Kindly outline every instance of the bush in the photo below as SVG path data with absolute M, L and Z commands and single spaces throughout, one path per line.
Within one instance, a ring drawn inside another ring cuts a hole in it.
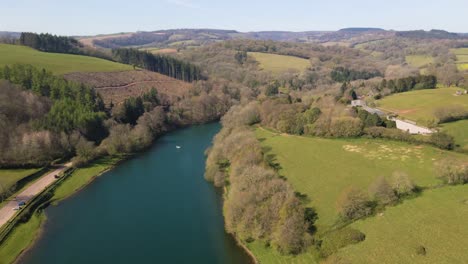
M 356 137 L 361 135 L 362 133 L 362 123 L 360 119 L 349 117 L 340 117 L 332 119 L 330 126 L 330 135 L 333 137 Z
M 439 132 L 431 134 L 430 138 L 430 142 L 434 145 L 442 149 L 452 150 L 453 149 L 455 145 L 454 138 L 451 136 L 443 132 Z
M 354 220 L 370 215 L 372 212 L 372 205 L 369 200 L 366 194 L 360 190 L 352 187 L 351 187 L 344 190 L 341 194 L 338 200 L 337 205 L 338 210 L 341 216 L 347 220 Z
M 439 108 L 434 111 L 434 115 L 436 116 L 440 123 L 452 122 L 455 121 L 468 118 L 468 109 L 460 105 L 449 105 L 451 106 L 446 106 Z
M 370 186 L 369 188 L 369 192 L 372 198 L 377 202 L 382 205 L 386 205 L 394 203 L 399 198 L 395 195 L 394 191 L 390 185 L 386 180 L 384 177 L 378 177 Z
M 349 245 L 354 244 L 361 242 L 365 240 L 365 234 L 356 229 L 350 227 L 347 227 L 328 233 L 323 239 L 320 249 L 320 252 L 323 258 L 331 255 L 338 251 L 341 248 L 345 247 Z
M 397 171 L 393 173 L 392 178 L 392 187 L 393 189 L 399 197 L 411 194 L 415 189 L 415 185 L 414 184 L 409 177 L 405 172 L 401 172 Z
M 416 254 L 423 256 L 425 256 L 427 253 L 426 248 L 424 246 L 420 245 L 416 247 Z
M 462 184 L 468 183 L 468 165 L 460 162 L 455 161 L 452 159 L 444 159 L 436 164 L 437 176 L 447 184 L 451 185 Z

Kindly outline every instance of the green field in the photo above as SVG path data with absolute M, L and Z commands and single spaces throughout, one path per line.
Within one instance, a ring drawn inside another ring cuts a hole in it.
M 350 186 L 361 188 L 366 191 L 370 184 L 379 176 L 390 177 L 394 171 L 405 171 L 416 184 L 423 187 L 434 186 L 440 183 L 434 172 L 434 163 L 442 158 L 453 157 L 462 158 L 468 161 L 468 157 L 462 154 L 444 151 L 432 147 L 411 145 L 401 142 L 364 139 L 329 139 L 282 135 L 262 129 L 256 129 L 257 138 L 262 139 L 262 145 L 271 148 L 270 154 L 275 154 L 278 162 L 282 167 L 280 174 L 285 176 L 295 190 L 307 195 L 310 200 L 309 206 L 316 208 L 319 218 L 316 224 L 320 231 L 325 230 L 336 222 L 338 216 L 336 208 L 336 202 L 341 192 L 346 188 Z
M 455 96 L 456 91 L 461 90 L 460 88 L 452 88 L 425 89 L 394 94 L 376 102 L 377 107 L 390 112 L 394 112 L 403 117 L 425 125 L 430 119 L 435 119 L 434 112 L 437 108 L 453 105 L 460 105 L 468 108 L 468 95 Z
M 451 135 L 455 138 L 455 144 L 460 145 L 461 149 L 468 151 L 468 120 L 461 120 L 459 121 L 442 124 L 442 131 L 443 131 Z
M 424 55 L 409 55 L 407 56 L 406 57 L 406 62 L 412 66 L 417 68 L 421 68 L 425 67 L 434 62 L 434 61 L 433 57 Z
M 459 48 L 457 49 L 452 49 L 451 52 L 456 55 L 457 59 L 457 65 L 460 71 L 468 70 L 468 48 Z
M 278 55 L 274 54 L 255 52 L 249 52 L 248 55 L 252 56 L 260 63 L 260 68 L 265 70 L 270 71 L 276 74 L 286 71 L 289 69 L 293 69 L 303 71 L 310 66 L 309 60 L 291 56 Z
M 9 189 L 13 186 L 20 180 L 37 172 L 40 169 L 0 169 L 0 194 Z
M 41 52 L 25 46 L 0 44 L 0 67 L 13 64 L 30 64 L 39 68 L 44 68 L 51 71 L 55 74 L 64 74 L 74 72 L 106 72 L 128 70 L 133 70 L 132 66 L 113 62 L 107 60 L 86 56 L 65 54 Z
M 448 187 L 425 191 L 421 197 L 409 200 L 397 206 L 387 208 L 382 215 L 355 222 L 351 225 L 366 234 L 366 238 L 363 242 L 343 248 L 338 254 L 353 263 L 409 263 L 460 264 L 468 262 L 468 227 L 467 223 L 468 215 L 468 185 Z M 424 246 L 426 250 L 426 256 L 416 254 L 417 246 Z

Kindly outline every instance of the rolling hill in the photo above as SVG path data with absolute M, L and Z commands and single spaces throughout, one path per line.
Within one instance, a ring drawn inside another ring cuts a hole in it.
M 38 68 L 42 68 L 51 71 L 55 74 L 59 75 L 74 72 L 109 72 L 116 71 L 133 70 L 131 66 L 93 57 L 78 55 L 41 52 L 28 47 L 16 45 L 0 44 L 0 66 L 15 64 L 30 64 Z

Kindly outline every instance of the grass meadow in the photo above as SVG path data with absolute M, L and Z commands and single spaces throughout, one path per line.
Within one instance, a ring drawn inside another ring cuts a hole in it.
M 468 109 L 468 95 L 456 96 L 455 92 L 462 89 L 460 88 L 449 87 L 451 88 L 426 89 L 394 94 L 377 101 L 376 102 L 377 107 L 387 111 L 396 113 L 401 116 L 421 124 L 427 124 L 428 121 L 435 119 L 434 112 L 437 108 L 453 105 L 460 105 Z
M 256 130 L 257 137 L 261 140 L 264 147 L 272 149 L 267 154 L 273 154 L 282 168 L 279 173 L 287 178 L 295 190 L 308 196 L 310 206 L 316 208 L 319 216 L 317 223 L 318 228 L 326 229 L 338 220 L 338 215 L 335 204 L 340 194 L 348 186 L 355 186 L 366 191 L 370 184 L 379 176 L 390 177 L 394 171 L 401 171 L 407 173 L 412 180 L 419 186 L 424 187 L 437 186 L 440 182 L 436 177 L 434 169 L 434 162 L 447 157 L 468 158 L 465 155 L 446 151 L 423 145 L 419 146 L 395 141 L 368 139 L 329 139 L 287 135 L 283 135 L 260 128 Z
M 366 234 L 366 238 L 363 242 L 345 247 L 338 254 L 351 263 L 406 263 L 463 264 L 468 260 L 468 251 L 466 247 L 468 243 L 468 227 L 465 222 L 468 217 L 468 185 L 446 187 L 426 191 L 419 197 L 405 201 L 399 205 L 387 208 L 382 215 L 358 221 L 351 225 Z M 418 255 L 415 250 L 422 245 L 426 250 L 426 255 Z
M 74 72 L 105 72 L 129 70 L 133 70 L 133 66 L 118 63 L 93 57 L 77 55 L 41 52 L 25 46 L 2 44 L 0 44 L 0 68 L 6 65 L 19 64 L 30 64 L 38 68 L 43 68 L 51 71 L 55 74 L 59 75 Z
M 438 187 L 441 182 L 437 179 L 434 165 L 437 161 L 450 157 L 468 160 L 468 156 L 458 153 L 445 151 L 424 145 L 413 145 L 395 141 L 368 139 L 329 139 L 287 135 L 277 133 L 258 127 L 255 132 L 266 152 L 273 155 L 281 167 L 279 174 L 284 176 L 296 191 L 307 195 L 308 206 L 315 208 L 319 217 L 316 223 L 319 234 L 328 231 L 338 219 L 336 202 L 342 190 L 350 186 L 354 186 L 366 192 L 376 177 L 382 176 L 390 178 L 394 171 L 406 172 L 419 187 Z M 336 254 L 353 263 L 461 263 L 468 258 L 468 253 L 457 241 L 468 241 L 468 227 L 464 223 L 468 216 L 468 185 L 457 187 L 445 187 L 426 190 L 419 196 L 405 201 L 395 206 L 386 208 L 383 213 L 352 223 L 351 227 L 358 229 L 366 235 L 366 241 L 343 248 Z M 314 249 L 298 256 L 284 256 L 268 248 L 259 240 L 247 245 L 261 263 L 316 263 Z M 420 256 L 415 253 L 418 245 L 424 246 L 427 250 L 427 257 Z
M 287 56 L 274 54 L 255 52 L 249 52 L 248 54 L 254 57 L 259 63 L 261 69 L 272 72 L 276 74 L 286 71 L 290 69 L 294 69 L 299 71 L 303 71 L 310 66 L 309 60 L 291 56 Z
M 459 145 L 462 150 L 467 151 L 468 151 L 468 120 L 459 120 L 459 121 L 442 124 L 442 126 L 441 130 L 445 132 L 454 137 L 455 141 L 456 144 Z
M 451 50 L 453 54 L 455 54 L 457 58 L 457 65 L 459 70 L 463 71 L 468 70 L 468 48 L 459 48 L 457 49 L 453 49 Z
M 434 62 L 434 61 L 433 57 L 424 55 L 409 55 L 405 57 L 407 63 L 414 67 L 419 68 L 423 68 Z

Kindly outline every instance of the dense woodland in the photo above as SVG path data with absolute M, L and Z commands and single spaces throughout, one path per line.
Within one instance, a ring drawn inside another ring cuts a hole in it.
M 58 36 L 50 34 L 39 34 L 26 32 L 22 32 L 19 40 L 20 44 L 42 51 L 60 53 L 79 54 L 81 53 L 81 49 L 84 46 L 75 39 L 70 37 Z
M 114 59 L 125 64 L 129 64 L 132 65 L 163 74 L 181 80 L 189 82 L 204 79 L 199 68 L 192 64 L 172 57 L 152 54 L 151 53 L 134 49 L 114 49 L 112 52 Z

